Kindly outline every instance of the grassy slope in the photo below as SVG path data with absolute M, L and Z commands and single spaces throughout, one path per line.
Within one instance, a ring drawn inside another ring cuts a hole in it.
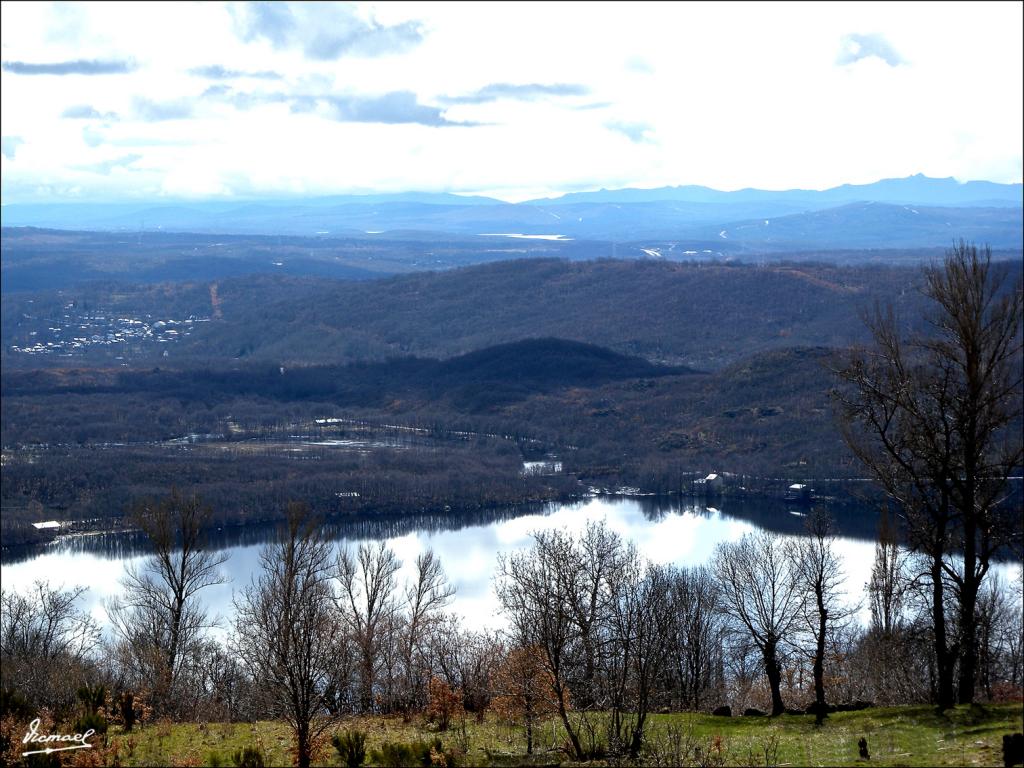
M 726 765 L 751 765 L 751 756 L 764 765 L 764 747 L 776 736 L 778 747 L 775 765 L 864 765 L 858 758 L 857 741 L 862 736 L 867 738 L 873 766 L 935 766 L 1002 765 L 1001 735 L 1022 729 L 1022 708 L 1020 703 L 979 708 L 960 707 L 942 717 L 926 706 L 887 708 L 832 714 L 822 728 L 815 728 L 812 716 L 783 716 L 777 719 L 736 717 L 728 719 L 689 713 L 653 716 L 652 730 L 658 733 L 674 722 L 706 748 L 719 736 Z M 278 721 L 252 724 L 208 724 L 152 725 L 130 736 L 118 734 L 110 738 L 117 745 L 123 765 L 208 765 L 214 752 L 229 766 L 231 753 L 242 746 L 260 744 L 271 765 L 290 765 L 288 728 Z M 483 724 L 468 724 L 470 751 L 464 764 L 524 764 L 522 730 L 501 724 L 489 717 Z M 340 730 L 355 728 L 368 732 L 368 752 L 386 741 L 431 740 L 435 734 L 415 723 L 403 724 L 399 718 L 354 718 L 341 726 Z M 560 727 L 550 723 L 538 728 L 536 764 L 558 764 L 559 753 L 545 751 L 562 740 Z M 336 753 L 329 747 L 330 753 L 318 765 L 340 765 Z M 440 735 L 446 747 L 458 743 L 453 732 Z M 136 744 L 129 757 L 127 747 L 129 737 Z

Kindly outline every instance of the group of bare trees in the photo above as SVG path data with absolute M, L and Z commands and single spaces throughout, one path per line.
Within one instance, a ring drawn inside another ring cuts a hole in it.
M 345 713 L 423 715 L 444 729 L 489 711 L 523 729 L 526 751 L 534 751 L 541 725 L 557 718 L 568 742 L 557 744 L 580 760 L 604 753 L 637 757 L 644 751 L 650 712 L 757 704 L 777 713 L 795 706 L 824 718 L 831 705 L 863 698 L 888 705 L 934 699 L 935 661 L 932 653 L 927 561 L 899 547 L 891 526 L 883 522 L 866 596 L 871 619 L 867 627 L 850 620 L 858 601 L 845 592 L 831 519 L 817 510 L 808 515 L 806 536 L 791 539 L 762 530 L 720 545 L 707 566 L 680 568 L 651 564 L 603 522 L 591 523 L 580 533 L 554 529 L 532 533 L 532 547 L 500 557 L 495 587 L 508 627 L 501 633 L 467 631 L 447 608 L 454 593 L 434 553 L 419 555 L 405 584 L 397 555 L 381 541 L 336 550 L 301 505 L 292 505 L 277 540 L 263 549 L 251 583 L 236 592 L 234 621 L 225 643 L 212 638 L 200 591 L 221 581 L 223 556 L 209 551 L 190 532 L 204 514 L 197 500 L 176 495 L 149 510 L 156 554 L 125 577 L 125 595 L 111 606 L 113 633 L 104 641 L 94 620 L 75 606 L 81 592 L 38 586 L 34 594 L 3 593 L 2 639 L 4 687 L 30 691 L 35 705 L 67 712 L 74 706 L 74 686 L 101 683 L 113 691 L 130 691 L 159 717 L 213 719 L 279 718 L 292 725 L 296 763 L 310 765 Z M 1020 689 L 1022 636 L 1020 586 L 988 580 L 978 599 L 978 682 L 986 698 L 998 697 L 1000 686 Z
M 860 681 L 859 690 L 879 704 L 890 705 L 913 701 L 929 701 L 944 707 L 941 696 L 943 668 L 936 659 L 932 572 L 930 556 L 902 549 L 897 543 L 888 517 L 884 516 L 880 528 L 871 575 L 865 590 L 871 619 L 853 638 L 851 674 Z M 1024 586 L 1019 577 L 1006 579 L 995 573 L 985 580 L 977 601 L 975 628 L 977 635 L 976 696 L 989 701 L 1019 696 L 1023 674 L 1021 649 L 1024 641 Z M 946 637 L 959 637 L 964 630 L 956 621 L 956 595 L 946 594 Z M 959 671 L 954 659 L 953 672 Z
M 453 593 L 436 556 L 428 550 L 415 559 L 413 576 L 404 586 L 398 582 L 399 560 L 382 542 L 336 552 L 302 504 L 292 504 L 277 540 L 263 550 L 253 582 L 236 592 L 233 627 L 208 614 L 203 591 L 228 580 L 223 567 L 227 555 L 207 548 L 203 534 L 211 519 L 211 510 L 194 497 L 172 492 L 166 500 L 139 507 L 135 519 L 150 540 L 154 552 L 139 564 L 127 567 L 120 596 L 106 605 L 111 627 L 105 639 L 95 618 L 77 607 L 84 588 L 65 590 L 38 583 L 30 593 L 3 592 L 0 634 L 4 689 L 29 696 L 31 706 L 45 707 L 59 717 L 73 717 L 78 687 L 102 685 L 107 713 L 134 721 L 144 711 L 152 718 L 233 720 L 272 716 L 286 720 L 294 730 L 296 759 L 307 766 L 340 715 L 347 712 L 399 712 L 407 715 L 425 710 L 434 676 L 467 709 L 481 711 L 489 702 L 489 679 L 499 656 L 490 637 L 465 631 L 444 611 Z
M 856 457 L 868 468 L 897 512 L 909 552 L 900 549 L 894 527 L 884 515 L 867 594 L 872 619 L 867 629 L 844 632 L 834 595 L 841 580 L 831 547 L 827 521 L 816 515 L 792 558 L 764 543 L 764 536 L 720 549 L 716 564 L 719 580 L 728 593 L 727 611 L 760 653 L 771 690 L 773 714 L 781 711 L 779 650 L 793 627 L 802 627 L 814 637 L 813 672 L 818 721 L 824 713 L 824 669 L 830 624 L 835 627 L 834 666 L 861 680 L 859 691 L 885 702 L 931 700 L 941 708 L 974 701 L 979 691 L 991 700 L 996 678 L 1014 689 L 1020 683 L 1021 585 L 1001 585 L 989 575 L 998 556 L 1022 557 L 1020 491 L 1008 482 L 1024 463 L 1021 435 L 1022 401 L 1022 286 L 1007 284 L 1005 267 L 991 263 L 991 253 L 961 241 L 948 251 L 943 264 L 926 270 L 925 295 L 934 305 L 927 332 L 906 338 L 892 309 L 877 309 L 865 318 L 874 340 L 873 347 L 852 350 L 835 370 L 840 383 L 834 392 L 844 437 Z
M 895 504 L 904 524 L 910 547 L 926 567 L 936 702 L 943 710 L 958 702 L 974 702 L 979 679 L 980 599 L 995 557 L 1002 548 L 1021 555 L 1020 497 L 1008 503 L 1008 479 L 1021 468 L 1024 458 L 1021 436 L 1022 394 L 1022 289 L 1020 281 L 1008 286 L 1005 265 L 992 265 L 990 252 L 961 241 L 948 252 L 942 265 L 927 270 L 925 293 L 934 307 L 928 332 L 906 338 L 892 309 L 877 308 L 866 320 L 874 341 L 870 348 L 854 350 L 836 371 L 841 385 L 835 391 L 847 443 Z
M 0 594 L 0 668 L 5 696 L 15 689 L 33 706 L 44 706 L 57 711 L 67 711 L 74 707 L 76 689 L 97 672 L 95 653 L 101 642 L 101 630 L 96 620 L 77 605 L 85 587 L 51 588 L 47 582 L 37 582 L 24 593 L 5 590 Z
M 564 530 L 534 532 L 532 547 L 499 560 L 496 591 L 510 625 L 509 641 L 517 656 L 524 725 L 538 712 L 558 714 L 577 760 L 604 749 L 638 755 L 650 711 L 710 708 L 727 702 L 751 712 L 767 703 L 773 716 L 793 709 L 814 714 L 819 725 L 834 707 L 935 701 L 936 664 L 927 637 L 930 626 L 921 560 L 898 545 L 892 526 L 883 521 L 866 595 L 871 621 L 864 626 L 857 617 L 864 605 L 858 590 L 847 591 L 833 519 L 817 508 L 808 514 L 805 535 L 792 539 L 761 530 L 719 545 L 708 566 L 681 569 L 650 564 L 603 523 L 590 524 L 580 536 Z M 1022 634 L 1019 585 L 990 582 L 978 606 L 979 678 L 989 701 L 998 695 L 994 686 L 1020 691 Z
M 508 622 L 512 648 L 529 650 L 545 683 L 547 707 L 557 713 L 567 734 L 571 754 L 578 760 L 594 754 L 602 743 L 613 751 L 638 755 L 646 724 L 665 665 L 671 616 L 667 610 L 670 580 L 667 570 L 644 561 L 633 544 L 627 544 L 603 523 L 589 525 L 579 538 L 564 530 L 534 532 L 531 549 L 500 557 L 495 589 Z
M 348 697 L 351 703 L 363 711 L 378 709 L 408 713 L 422 709 L 430 677 L 433 631 L 454 593 L 445 576 L 439 559 L 429 550 L 417 557 L 413 579 L 400 592 L 397 577 L 402 564 L 384 542 L 361 545 L 357 551 L 343 550 L 337 560 L 337 574 L 340 589 L 337 600 L 349 647 L 343 657 L 352 660 L 351 669 L 345 672 L 348 679 L 354 671 L 358 684 Z
M 725 685 L 725 660 L 722 643 L 725 617 L 721 609 L 721 593 L 711 569 L 705 566 L 671 570 L 666 609 L 670 622 L 666 642 L 667 657 L 664 672 L 664 689 L 670 695 L 663 704 L 673 711 L 700 710 L 719 704 Z
M 656 568 L 603 526 L 591 526 L 579 540 L 564 532 L 535 533 L 533 548 L 500 561 L 498 593 L 519 647 L 539 649 L 555 707 L 578 759 L 592 752 L 596 710 L 608 715 L 606 744 L 635 756 L 649 709 L 668 689 L 684 694 L 692 705 L 727 677 L 738 682 L 759 667 L 767 682 L 772 715 L 786 711 L 782 688 L 802 688 L 791 680 L 808 666 L 814 694 L 810 707 L 820 723 L 828 711 L 827 681 L 841 698 L 932 700 L 942 708 L 974 700 L 979 686 L 990 699 L 996 677 L 1014 687 L 1020 679 L 1020 591 L 993 583 L 989 574 L 998 554 L 1021 554 L 1020 497 L 1011 497 L 1008 480 L 1024 463 L 1020 434 L 1022 408 L 1021 285 L 1004 286 L 1005 270 L 992 266 L 990 253 L 961 242 L 948 252 L 943 265 L 927 270 L 925 294 L 936 306 L 929 333 L 904 341 L 893 313 L 878 310 L 868 321 L 876 345 L 870 350 L 854 350 L 836 371 L 841 385 L 835 391 L 845 439 L 894 502 L 910 552 L 901 551 L 892 525 L 883 522 L 868 591 L 872 619 L 867 629 L 848 621 L 858 605 L 841 592 L 844 581 L 835 547 L 836 531 L 828 516 L 816 511 L 809 516 L 806 536 L 791 542 L 764 531 L 718 547 L 709 574 Z M 729 651 L 714 654 L 724 641 Z
M 582 759 L 601 748 L 637 757 L 650 711 L 713 706 L 728 698 L 734 664 L 745 669 L 752 650 L 769 683 L 773 715 L 785 710 L 782 694 L 784 664 L 792 653 L 805 655 L 812 663 L 818 720 L 826 714 L 825 685 L 826 641 L 851 613 L 840 590 L 841 576 L 829 517 L 817 513 L 810 519 L 809 536 L 796 542 L 764 531 L 718 547 L 710 567 L 682 569 L 651 564 L 602 522 L 589 524 L 579 537 L 567 531 L 536 531 L 531 548 L 499 559 L 497 593 L 510 625 L 510 643 L 522 653 L 529 648 L 546 686 L 546 706 L 560 718 L 575 758 Z
M 389 712 L 407 715 L 427 709 L 431 692 L 438 697 L 462 687 L 465 669 L 452 655 L 468 655 L 474 639 L 454 628 L 443 612 L 454 592 L 436 556 L 429 549 L 416 558 L 413 577 L 401 588 L 397 579 L 402 564 L 384 542 L 368 543 L 335 554 L 303 505 L 293 504 L 277 541 L 261 552 L 261 570 L 236 599 L 236 616 L 231 645 L 258 690 L 261 711 L 283 718 L 293 729 L 296 764 L 308 767 L 343 714 L 354 712 Z M 434 680 L 446 668 L 454 680 Z M 457 705 L 465 709 L 459 693 Z

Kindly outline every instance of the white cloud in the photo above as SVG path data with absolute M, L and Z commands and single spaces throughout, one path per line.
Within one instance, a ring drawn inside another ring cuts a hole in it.
M 313 10 L 288 8 L 293 26 L 259 26 L 239 37 L 239 9 L 220 4 L 101 4 L 55 5 L 5 3 L 0 6 L 3 62 L 35 63 L 131 61 L 133 71 L 84 77 L 1 73 L 2 135 L 22 138 L 14 161 L 4 153 L 3 198 L 13 202 L 29 190 L 76 190 L 79 195 L 323 193 L 357 190 L 445 189 L 488 193 L 518 199 L 582 188 L 696 183 L 721 188 L 823 187 L 915 173 L 1008 181 L 1021 179 L 1022 112 L 1022 14 L 1020 4 L 946 4 L 930 7 L 926 25 L 916 4 L 722 4 L 600 3 L 589 7 L 583 27 L 576 4 L 389 4 L 328 7 L 336 39 L 347 29 L 377 43 L 352 44 L 327 57 L 330 44 L 311 48 Z M 131 167 L 102 177 L 82 171 L 129 153 L 142 155 Z M 391 46 L 386 30 L 405 30 L 409 34 Z M 204 97 L 213 77 L 228 86 Z M 852 61 L 837 65 L 845 49 Z
M 393 24 L 381 24 L 372 14 L 362 13 L 355 4 L 342 2 L 274 2 L 240 2 L 230 6 L 236 32 L 243 41 L 267 40 L 274 48 L 283 49 L 293 48 L 301 50 L 306 57 L 316 60 L 333 60 L 343 56 L 364 56 L 371 57 L 400 53 L 416 46 L 423 40 L 422 25 L 416 20 L 407 20 Z
M 873 56 L 883 61 L 890 66 L 894 67 L 905 63 L 903 58 L 881 34 L 871 33 L 869 34 L 850 34 L 843 37 L 840 52 L 837 58 L 837 63 L 843 65 L 850 64 Z
M 0 141 L 0 145 L 2 145 L 2 156 L 10 160 L 13 160 L 15 156 L 18 146 L 24 143 L 24 141 L 21 137 L 15 136 L 3 136 Z

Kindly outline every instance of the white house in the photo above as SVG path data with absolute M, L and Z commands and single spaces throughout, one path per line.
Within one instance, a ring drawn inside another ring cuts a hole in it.
M 703 478 L 695 481 L 695 487 L 698 493 L 712 494 L 719 493 L 724 489 L 724 478 L 720 475 L 716 473 L 712 473 Z
M 785 496 L 786 501 L 796 501 L 805 502 L 811 499 L 812 490 L 808 485 L 801 483 L 795 483 L 788 486 Z

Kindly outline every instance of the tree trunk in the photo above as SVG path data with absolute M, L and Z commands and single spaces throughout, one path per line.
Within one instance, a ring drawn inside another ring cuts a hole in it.
M 363 656 L 361 668 L 360 693 L 360 704 L 364 713 L 370 713 L 373 711 L 374 665 L 374 659 L 370 650 L 364 646 L 362 650 Z
M 577 760 L 583 760 L 584 756 L 583 751 L 578 734 L 569 721 L 567 709 L 566 709 L 563 696 L 564 692 L 560 686 L 555 690 L 558 700 L 558 712 L 562 721 L 571 743 L 574 753 L 573 757 Z
M 764 645 L 763 653 L 765 668 L 771 690 L 772 704 L 772 717 L 784 714 L 785 708 L 781 694 L 781 669 L 777 657 L 777 649 L 774 643 Z
M 815 696 L 815 720 L 817 725 L 821 725 L 827 714 L 823 677 L 825 646 L 825 638 L 827 619 L 827 610 L 824 605 L 822 591 L 818 590 L 817 596 L 819 621 L 816 648 L 813 669 Z
M 589 624 L 581 627 L 581 637 L 584 648 L 584 684 L 574 693 L 576 701 L 575 706 L 580 709 L 588 709 L 593 705 L 597 664 L 596 663 L 596 655 L 589 629 Z
M 934 648 L 936 663 L 937 685 L 937 705 L 940 711 L 952 708 L 955 704 L 954 693 L 954 660 L 947 645 L 946 625 L 944 609 L 944 587 L 942 579 L 941 555 L 932 557 L 931 576 L 933 584 L 932 597 L 932 609 L 934 629 Z
M 311 763 L 309 736 L 308 729 L 300 725 L 296 732 L 296 759 L 298 768 L 309 768 Z
M 638 720 L 633 732 L 629 749 L 629 757 L 635 760 L 639 757 L 643 740 L 643 733 L 645 724 L 646 714 L 647 713 L 643 712 L 638 715 Z
M 691 657 L 689 661 L 692 689 L 692 703 L 694 711 L 700 711 L 700 694 L 702 681 L 700 671 L 701 663 L 700 642 L 691 635 L 691 645 L 696 645 L 696 648 L 691 647 Z
M 959 703 L 974 703 L 977 662 L 977 620 L 976 611 L 980 580 L 977 576 L 977 557 L 973 519 L 965 515 L 964 534 L 964 545 L 963 584 L 961 589 L 959 617 L 961 637 L 960 642 L 960 673 L 958 691 Z
M 978 668 L 978 683 L 986 700 L 992 701 L 993 695 L 992 689 L 993 675 L 993 654 L 992 639 L 993 625 L 998 619 L 993 613 L 995 606 L 990 605 L 986 616 L 979 623 Z M 1016 684 L 1016 670 L 1013 671 L 1011 683 Z
M 973 703 L 975 696 L 975 688 L 977 668 L 977 630 L 974 612 L 976 604 L 976 594 L 968 595 L 967 585 L 965 583 L 961 608 L 962 636 L 961 641 L 958 698 L 959 703 Z M 969 611 L 971 616 L 970 620 L 966 619 Z M 976 591 L 977 585 L 972 585 Z

